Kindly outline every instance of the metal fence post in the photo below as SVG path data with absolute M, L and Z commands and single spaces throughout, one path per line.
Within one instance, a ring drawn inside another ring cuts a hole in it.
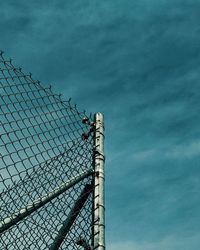
M 104 164 L 105 160 L 104 153 L 104 128 L 103 115 L 100 113 L 96 113 L 95 116 L 95 124 L 94 145 L 94 168 L 95 172 L 94 183 L 94 213 L 93 217 L 94 221 L 93 235 L 94 233 L 93 242 L 93 248 L 96 250 L 104 250 L 105 248 L 105 205 L 104 199 L 105 201 L 104 194 Z

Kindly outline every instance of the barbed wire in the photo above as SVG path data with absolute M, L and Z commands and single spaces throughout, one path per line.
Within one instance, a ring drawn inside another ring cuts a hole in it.
M 70 228 L 60 243 L 59 249 L 83 249 L 82 240 L 90 245 L 92 240 L 93 178 L 93 138 L 87 132 L 92 130 L 88 123 L 82 122 L 83 118 L 91 120 L 91 115 L 87 116 L 85 111 L 79 111 L 76 106 L 71 104 L 71 100 L 63 101 L 60 95 L 54 94 L 51 87 L 43 87 L 40 82 L 33 79 L 31 74 L 24 73 L 21 68 L 16 68 L 10 59 L 5 58 L 3 52 L 0 52 L 0 234 L 0 249 L 11 250 L 33 249 L 37 250 L 50 249 L 59 237 L 59 232 L 65 224 Z M 71 215 L 71 221 L 68 220 Z

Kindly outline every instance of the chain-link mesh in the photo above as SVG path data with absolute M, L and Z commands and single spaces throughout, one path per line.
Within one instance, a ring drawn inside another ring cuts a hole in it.
M 11 60 L 6 60 L 2 53 L 0 53 L 0 233 L 0 249 L 16 250 L 29 249 L 50 249 L 55 241 L 59 237 L 59 233 L 65 223 L 74 212 L 74 205 L 83 197 L 83 191 L 88 183 L 91 189 L 87 189 L 88 197 L 80 209 L 62 240 L 59 249 L 84 249 L 81 245 L 92 244 L 92 205 L 93 195 L 91 183 L 92 183 L 93 140 L 92 136 L 83 138 L 83 134 L 88 134 L 89 124 L 81 122 L 86 112 L 79 112 L 75 106 L 71 105 L 71 101 L 63 102 L 60 95 L 54 94 L 51 89 L 42 87 L 39 81 L 34 81 L 31 74 L 26 74 L 19 68 L 14 67 Z

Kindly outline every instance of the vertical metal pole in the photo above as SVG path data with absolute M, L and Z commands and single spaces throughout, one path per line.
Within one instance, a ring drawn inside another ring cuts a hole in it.
M 105 201 L 104 194 L 104 164 L 105 160 L 104 153 L 104 132 L 103 115 L 100 113 L 96 113 L 95 116 L 95 124 L 94 145 L 95 149 L 94 150 L 94 168 L 95 172 L 94 185 L 94 213 L 93 217 L 94 221 L 94 225 L 93 232 L 94 236 L 93 241 L 94 249 L 97 250 L 104 250 L 105 248 L 105 210 L 104 199 Z

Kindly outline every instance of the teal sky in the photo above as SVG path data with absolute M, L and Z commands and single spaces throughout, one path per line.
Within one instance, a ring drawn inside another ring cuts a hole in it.
M 6 56 L 14 58 L 14 64 L 22 67 L 25 71 L 32 72 L 34 79 L 38 79 L 45 85 L 51 84 L 55 92 L 61 93 L 67 100 L 70 96 L 77 105 L 88 112 L 103 112 L 105 116 L 106 140 L 106 231 L 107 250 L 199 250 L 200 238 L 200 91 L 200 0 L 73 0 L 41 1 L 9 0 L 0 2 L 0 48 L 6 52 Z

